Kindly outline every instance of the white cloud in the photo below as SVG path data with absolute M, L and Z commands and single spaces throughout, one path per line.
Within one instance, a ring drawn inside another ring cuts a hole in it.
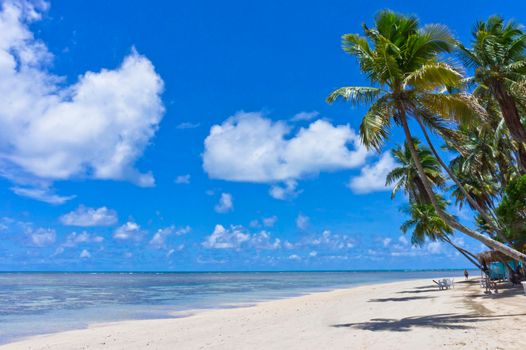
M 294 244 L 288 241 L 285 241 L 283 245 L 286 249 L 292 249 L 294 248 Z
M 309 217 L 306 216 L 302 214 L 299 214 L 296 219 L 296 225 L 300 230 L 304 230 L 308 227 L 309 223 Z
M 165 244 L 168 237 L 172 235 L 178 236 L 186 234 L 191 231 L 191 227 L 187 225 L 178 229 L 173 225 L 165 228 L 158 229 L 151 240 L 150 240 L 149 244 L 155 248 L 159 249 L 165 247 Z
M 443 247 L 441 242 L 437 241 L 432 241 L 428 243 L 426 247 L 427 251 L 432 254 L 438 254 L 442 253 L 442 249 Z
M 45 186 L 40 188 L 31 187 L 33 188 L 27 188 L 16 186 L 11 188 L 14 193 L 18 195 L 34 199 L 51 204 L 62 204 L 76 197 L 74 196 L 62 196 L 54 194 L 50 191 L 49 187 Z
M 329 230 L 324 230 L 321 235 L 315 235 L 303 238 L 303 239 L 295 245 L 298 247 L 304 246 L 311 247 L 322 247 L 326 249 L 333 250 L 347 250 L 352 248 L 355 246 L 355 242 L 353 238 L 347 235 L 343 234 L 334 234 Z
M 398 240 L 402 245 L 409 245 L 409 242 L 405 236 L 400 236 Z
M 104 241 L 104 238 L 101 236 L 92 235 L 85 231 L 81 232 L 82 233 L 73 232 L 67 236 L 66 241 L 60 246 L 65 247 L 74 247 L 80 244 L 91 243 L 100 243 Z
M 250 244 L 253 248 L 260 249 L 272 249 L 270 250 L 279 249 L 281 246 L 281 240 L 277 238 L 276 239 L 272 239 L 270 234 L 266 231 L 262 231 L 258 233 L 253 235 L 252 235 L 250 240 Z
M 33 229 L 29 227 L 27 231 L 26 232 L 29 236 L 33 244 L 40 247 L 48 245 L 54 243 L 56 239 L 56 234 L 55 230 L 51 229 L 47 229 L 41 228 Z
M 319 116 L 319 112 L 315 111 L 310 111 L 312 112 L 302 112 L 298 113 L 291 118 L 291 121 L 295 122 L 296 121 L 309 121 Z
M 382 243 L 384 247 L 388 247 L 390 244 L 392 240 L 391 238 L 386 238 L 382 240 Z
M 264 230 L 254 234 L 248 233 L 243 226 L 237 225 L 231 225 L 228 229 L 219 224 L 216 225 L 212 234 L 206 237 L 203 243 L 202 242 L 203 247 L 210 249 L 239 249 L 244 245 L 255 249 L 272 250 L 281 248 L 281 239 L 272 239 L 271 234 Z
M 275 216 L 272 216 L 264 218 L 261 219 L 261 224 L 259 220 L 255 219 L 251 221 L 250 220 L 249 226 L 253 228 L 257 228 L 262 226 L 262 225 L 266 227 L 273 227 L 277 221 L 278 219 L 278 217 L 274 215 Z
M 274 215 L 274 216 L 269 217 L 265 218 L 262 219 L 263 223 L 264 226 L 269 227 L 273 227 L 277 221 L 278 219 L 278 217 Z
M 129 221 L 116 229 L 113 235 L 114 238 L 120 240 L 133 240 L 137 241 L 141 240 L 145 232 L 144 232 L 136 222 Z
M 222 249 L 226 249 L 239 248 L 242 243 L 250 239 L 250 235 L 244 232 L 243 227 L 239 226 L 232 226 L 228 229 L 221 225 L 217 224 L 214 229 L 213 233 L 205 239 L 205 240 L 202 244 L 205 248 Z
M 222 193 L 220 197 L 219 202 L 214 208 L 216 212 L 221 213 L 226 213 L 233 210 L 233 198 L 231 194 L 229 193 Z
M 28 27 L 29 23 L 40 18 L 40 14 L 31 3 L 22 1 L 5 1 L 0 12 L 0 97 L 0 175 L 24 187 L 16 186 L 13 190 L 18 194 L 53 203 L 59 204 L 70 198 L 49 194 L 49 184 L 56 180 L 84 178 L 127 180 L 142 186 L 152 186 L 155 180 L 150 172 L 142 173 L 135 169 L 134 164 L 154 135 L 165 111 L 160 97 L 164 84 L 149 60 L 134 51 L 124 59 L 122 64 L 116 69 L 82 73 L 77 82 L 69 86 L 64 84 L 65 79 L 50 74 L 47 68 L 54 59 L 44 43 L 34 38 Z
M 322 171 L 332 171 L 352 168 L 362 165 L 369 153 L 361 143 L 358 135 L 347 125 L 334 126 L 325 120 L 317 120 L 305 128 L 300 128 L 296 134 L 290 135 L 291 128 L 283 121 L 274 122 L 258 112 L 247 113 L 243 112 L 238 112 L 220 125 L 214 125 L 205 141 L 205 150 L 203 156 L 203 165 L 206 172 L 213 178 L 235 181 L 263 183 L 272 183 L 294 179 L 311 174 L 316 174 Z
M 177 184 L 190 184 L 191 176 L 190 174 L 184 174 L 186 175 L 181 175 L 176 177 L 175 182 Z
M 90 258 L 91 256 L 90 252 L 88 250 L 84 249 L 80 254 L 80 258 Z
M 288 258 L 289 260 L 300 261 L 301 259 L 301 257 L 296 254 L 291 254 L 293 255 L 289 255 Z
M 297 181 L 290 179 L 281 184 L 276 184 L 271 186 L 269 193 L 273 198 L 280 200 L 285 200 L 293 198 L 297 196 L 301 191 L 296 191 L 297 185 Z
M 315 251 L 311 251 L 309 254 L 310 257 L 315 257 L 319 254 Z
M 372 192 L 389 190 L 390 188 L 385 185 L 385 180 L 388 173 L 397 166 L 395 161 L 389 152 L 385 152 L 375 164 L 371 165 L 367 165 L 362 168 L 359 176 L 351 178 L 348 187 L 354 192 L 360 194 L 364 194 Z
M 191 129 L 198 128 L 200 125 L 200 123 L 182 122 L 175 127 L 178 129 L 182 129 L 180 130 L 187 129 Z
M 118 221 L 117 213 L 113 210 L 109 209 L 106 207 L 101 207 L 96 209 L 87 207 L 81 205 L 75 210 L 64 215 L 59 218 L 62 224 L 70 226 L 90 227 L 99 226 L 110 226 L 116 224 Z

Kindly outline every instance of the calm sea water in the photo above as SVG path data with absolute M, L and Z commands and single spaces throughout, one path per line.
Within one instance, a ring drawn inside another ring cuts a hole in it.
M 408 279 L 431 278 L 462 275 L 460 271 L 421 271 L 417 272 L 281 272 L 239 273 L 0 273 L 0 343 L 5 343 L 22 337 L 84 327 L 91 323 L 135 319 L 181 317 L 188 309 L 225 308 L 254 303 L 258 301 L 290 297 L 312 292 L 321 291 L 358 285 Z

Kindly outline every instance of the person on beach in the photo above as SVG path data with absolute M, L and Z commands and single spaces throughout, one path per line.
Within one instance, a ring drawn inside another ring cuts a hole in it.
M 469 274 L 466 268 L 464 271 L 465 280 L 468 280 Z

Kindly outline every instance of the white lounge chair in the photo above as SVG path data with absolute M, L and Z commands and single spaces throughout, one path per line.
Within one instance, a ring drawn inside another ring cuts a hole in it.
M 453 283 L 454 283 L 452 279 L 447 279 L 445 278 L 441 280 L 433 280 L 434 283 L 438 285 L 439 290 L 444 290 L 453 287 Z

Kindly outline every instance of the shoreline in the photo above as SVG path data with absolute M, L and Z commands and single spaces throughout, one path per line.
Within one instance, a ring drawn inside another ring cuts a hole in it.
M 85 329 L 91 325 L 138 320 L 161 319 L 183 317 L 208 310 L 217 310 L 251 306 L 261 302 L 293 298 L 310 294 L 374 284 L 429 278 L 439 275 L 446 277 L 458 277 L 460 270 L 455 271 L 439 269 L 434 272 L 423 270 L 408 271 L 400 273 L 388 271 L 366 272 L 300 272 L 296 275 L 288 272 L 249 273 L 207 272 L 206 275 L 226 275 L 227 279 L 219 278 L 220 285 L 232 290 L 234 293 L 207 293 L 207 287 L 215 288 L 214 282 L 216 277 L 196 278 L 205 284 L 193 291 L 199 295 L 194 298 L 191 292 L 185 297 L 187 301 L 174 299 L 175 303 L 159 304 L 151 299 L 150 288 L 158 285 L 169 286 L 168 300 L 179 294 L 177 285 L 185 285 L 186 280 L 181 278 L 179 273 L 166 279 L 169 274 L 157 273 L 140 273 L 133 277 L 128 277 L 129 273 L 119 273 L 114 276 L 121 281 L 107 281 L 116 285 L 126 285 L 130 283 L 141 290 L 136 299 L 139 303 L 112 303 L 112 298 L 119 298 L 123 295 L 111 290 L 113 294 L 99 301 L 96 297 L 99 292 L 108 295 L 105 287 L 100 283 L 108 278 L 106 273 L 80 273 L 86 276 L 76 282 L 97 287 L 88 294 L 77 291 L 72 291 L 74 295 L 86 301 L 87 307 L 68 309 L 68 305 L 57 303 L 45 307 L 43 313 L 16 318 L 6 317 L 4 327 L 0 328 L 0 346 L 36 336 L 54 334 L 69 331 Z M 37 295 L 36 306 L 40 300 L 45 302 L 47 294 L 52 298 L 59 294 L 72 295 L 67 291 L 68 283 L 64 283 L 64 278 L 70 278 L 71 273 L 52 272 L 54 280 L 43 279 L 37 272 L 35 280 L 27 285 L 38 284 L 49 285 L 49 290 L 42 295 Z M 239 289 L 236 283 L 249 284 L 249 290 Z M 288 286 L 274 288 L 268 287 L 282 281 Z M 20 295 L 15 302 L 23 305 L 24 296 Z M 65 289 L 56 290 L 54 281 Z M 191 279 L 196 279 L 195 274 L 191 272 Z M 148 281 L 155 275 L 155 282 Z M 127 290 L 123 288 L 122 293 L 127 294 Z M 306 282 L 305 277 L 313 282 Z
M 305 349 L 342 349 L 346 348 L 381 349 L 403 349 L 419 347 L 434 349 L 445 347 L 459 349 L 468 345 L 473 348 L 514 349 L 526 348 L 526 340 L 520 338 L 526 323 L 526 298 L 518 288 L 505 290 L 494 296 L 485 296 L 474 278 L 467 283 L 458 282 L 453 290 L 439 291 L 430 279 L 419 279 L 357 286 L 324 292 L 317 292 L 295 297 L 259 302 L 254 305 L 223 309 L 209 309 L 185 312 L 186 317 L 162 319 L 124 321 L 92 324 L 88 328 L 31 337 L 2 345 L 0 349 L 100 349 L 143 349 L 150 346 L 156 349 L 233 349 L 266 349 L 270 348 Z

